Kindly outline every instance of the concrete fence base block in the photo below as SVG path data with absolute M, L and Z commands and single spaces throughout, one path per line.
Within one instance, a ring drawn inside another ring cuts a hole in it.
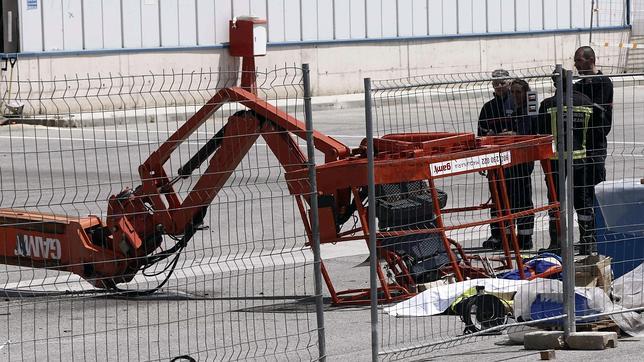
M 543 360 L 552 360 L 556 359 L 556 357 L 555 350 L 551 349 L 550 350 L 542 351 L 540 353 L 540 359 Z
M 527 350 L 540 350 L 561 349 L 565 347 L 564 338 L 564 333 L 561 331 L 538 331 L 525 334 L 524 339 L 524 348 Z
M 567 348 L 578 350 L 602 350 L 606 348 L 616 348 L 618 336 L 616 332 L 579 332 L 570 335 L 566 340 Z

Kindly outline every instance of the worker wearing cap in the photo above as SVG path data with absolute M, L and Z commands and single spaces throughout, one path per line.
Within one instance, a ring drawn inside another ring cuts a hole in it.
M 514 113 L 515 106 L 512 98 L 510 94 L 510 80 L 508 71 L 502 69 L 498 69 L 492 72 L 492 78 L 499 78 L 492 81 L 494 93 L 494 98 L 486 103 L 485 103 L 480 112 L 477 132 L 478 136 L 492 136 L 511 131 L 512 127 L 512 117 Z
M 590 127 L 593 123 L 593 110 L 591 98 L 573 89 L 572 99 L 573 103 L 573 143 L 572 147 L 573 167 L 573 203 L 579 221 L 579 228 L 582 239 L 586 237 L 591 231 L 587 229 L 585 221 L 593 219 L 594 185 L 589 185 L 587 181 L 590 173 L 593 172 L 592 165 L 589 165 L 587 155 L 589 140 L 588 136 Z M 562 91 L 564 99 L 567 95 L 565 87 L 566 81 L 566 74 L 564 69 L 562 74 L 564 89 L 556 89 L 555 96 L 543 100 L 540 106 L 537 133 L 542 134 L 549 134 L 553 136 L 553 150 L 557 150 L 557 105 L 556 98 L 558 93 Z M 558 221 L 553 212 L 549 210 L 549 228 L 550 244 L 546 250 L 559 254 L 561 250 L 561 241 L 558 234 Z M 556 195 L 560 194 L 559 185 L 558 162 L 558 155 L 556 151 L 550 162 L 553 176 Z M 548 199 L 550 203 L 555 201 L 552 197 L 549 183 L 545 180 L 548 188 Z M 564 106 L 564 117 L 567 111 L 567 107 Z M 564 118 L 564 130 L 566 119 Z
M 594 186 L 606 179 L 605 163 L 607 155 L 607 136 L 612 129 L 613 85 L 610 79 L 602 74 L 595 65 L 595 52 L 590 46 L 582 46 L 575 51 L 574 58 L 575 65 L 580 75 L 592 77 L 582 79 L 574 84 L 574 90 L 584 94 L 592 101 L 593 111 L 592 124 L 588 126 L 587 143 L 587 170 L 585 177 L 587 192 L 594 197 Z M 580 242 L 580 253 L 586 255 L 596 252 L 595 226 L 593 204 L 589 204 L 590 209 L 586 214 L 584 219 L 578 218 L 581 233 Z
M 480 112 L 477 130 L 478 136 L 490 136 L 516 134 L 515 102 L 510 92 L 510 76 L 508 71 L 502 69 L 498 69 L 492 72 L 492 78 L 495 78 L 492 82 L 494 93 L 494 98 L 484 104 Z M 501 223 L 496 222 L 490 223 L 491 234 L 489 238 L 483 243 L 482 247 L 492 249 L 502 249 L 502 232 L 509 236 L 511 233 L 511 228 L 509 227 L 502 231 Z M 521 249 L 532 249 L 531 236 L 518 238 Z M 513 209 L 518 205 L 512 205 L 513 201 L 519 199 L 513 196 L 512 192 L 520 192 L 519 188 L 513 191 L 510 184 L 506 180 L 511 206 Z M 491 213 L 492 219 L 501 216 L 497 205 L 492 204 Z M 506 179 L 513 179 L 517 174 L 511 174 L 507 168 L 504 173 Z M 531 225 L 528 223 L 520 223 L 523 225 Z M 490 192 L 492 195 L 492 188 Z

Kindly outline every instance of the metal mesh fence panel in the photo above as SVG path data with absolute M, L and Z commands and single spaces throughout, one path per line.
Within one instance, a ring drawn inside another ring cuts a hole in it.
M 400 304 L 384 307 L 379 315 L 381 354 L 393 359 L 417 356 L 439 347 L 454 345 L 496 334 L 480 331 L 481 313 L 492 313 L 462 303 L 477 293 L 476 286 L 483 286 L 486 294 L 493 294 L 502 304 L 496 307 L 490 301 L 485 308 L 498 308 L 508 311 L 495 321 L 482 322 L 484 327 L 499 332 L 503 329 L 524 330 L 524 325 L 538 321 L 561 327 L 562 305 L 542 304 L 540 311 L 531 310 L 532 300 L 515 300 L 513 296 L 553 292 L 561 298 L 562 284 L 558 279 L 562 264 L 559 255 L 537 255 L 538 250 L 552 248 L 551 240 L 559 231 L 548 220 L 558 220 L 559 200 L 548 185 L 556 171 L 551 160 L 556 157 L 556 145 L 549 137 L 546 142 L 550 153 L 546 156 L 514 136 L 557 134 L 551 130 L 550 114 L 557 111 L 553 73 L 554 67 L 515 70 L 502 74 L 466 74 L 420 77 L 372 82 L 374 137 L 395 138 L 392 134 L 444 133 L 441 137 L 469 137 L 462 134 L 478 135 L 481 139 L 457 146 L 446 143 L 432 150 L 427 180 L 382 186 L 376 196 L 376 207 L 403 202 L 420 202 L 424 194 L 437 192 L 439 197 L 431 201 L 440 203 L 429 220 L 423 208 L 405 207 L 403 223 L 384 212 L 377 212 L 382 249 L 395 249 L 402 256 L 420 294 Z M 402 231 L 423 237 L 391 239 L 386 236 Z M 503 97 L 493 94 L 499 85 L 507 91 Z M 541 261 L 553 269 L 533 269 Z M 442 232 L 449 243 L 439 243 Z M 517 89 L 529 89 L 531 93 L 523 94 Z M 448 260 L 451 252 L 456 258 L 456 262 Z M 503 320 L 509 314 L 510 321 Z
M 577 212 L 575 223 L 575 243 L 580 255 L 576 256 L 575 271 L 578 298 L 583 301 L 577 305 L 577 330 L 604 328 L 608 330 L 620 330 L 634 337 L 642 332 L 643 320 L 640 314 L 644 302 L 641 297 L 642 283 L 642 262 L 644 258 L 641 245 L 643 232 L 642 206 L 644 202 L 644 180 L 642 173 L 644 166 L 644 150 L 641 138 L 644 126 L 639 115 L 642 111 L 641 101 L 642 73 L 625 75 L 584 75 L 575 80 L 575 90 L 587 97 L 585 101 L 592 102 L 592 119 L 588 126 L 587 157 L 583 166 L 585 173 L 574 182 L 574 195 L 581 199 L 589 188 L 595 197 L 585 202 L 579 200 L 581 208 Z M 588 251 L 597 252 L 585 257 Z M 576 130 L 583 126 L 578 123 Z
M 0 128 L 0 239 L 2 243 L 0 281 L 3 297 L 0 301 L 0 357 L 9 360 L 166 360 L 184 354 L 199 360 L 292 359 L 318 359 L 313 276 L 313 254 L 304 246 L 307 239 L 300 208 L 292 195 L 284 180 L 284 167 L 307 169 L 306 158 L 276 156 L 267 139 L 291 139 L 294 149 L 306 152 L 305 140 L 290 137 L 284 128 L 267 126 L 272 113 L 260 107 L 249 113 L 254 101 L 229 92 L 213 98 L 220 89 L 234 85 L 237 78 L 232 74 L 205 71 L 188 73 L 154 74 L 135 76 L 77 76 L 55 80 L 29 80 L 12 83 L 3 108 L 10 124 Z M 302 69 L 286 67 L 257 74 L 257 95 L 303 121 Z M 294 181 L 308 185 L 308 179 Z

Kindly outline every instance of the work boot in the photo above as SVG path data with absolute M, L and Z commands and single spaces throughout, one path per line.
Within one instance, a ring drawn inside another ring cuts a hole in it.
M 521 250 L 530 250 L 533 248 L 532 235 L 518 235 L 519 246 Z
M 496 236 L 492 235 L 487 240 L 483 242 L 482 247 L 486 249 L 499 250 L 503 249 L 502 245 L 502 241 L 498 238 Z
M 550 231 L 550 242 L 548 247 L 539 249 L 538 251 L 539 253 L 546 252 L 561 255 L 562 250 L 561 248 L 561 244 L 556 234 L 556 230 L 553 232 L 552 228 Z
M 580 241 L 579 244 L 579 255 L 593 255 L 598 254 L 597 247 L 595 242 L 586 242 Z
M 592 255 L 597 253 L 597 250 L 595 234 L 595 224 L 593 219 L 586 221 L 579 221 L 580 242 L 579 243 L 579 255 Z
M 551 243 L 548 247 L 539 249 L 538 251 L 539 253 L 543 253 L 545 252 L 555 254 L 561 256 L 562 250 L 560 245 Z

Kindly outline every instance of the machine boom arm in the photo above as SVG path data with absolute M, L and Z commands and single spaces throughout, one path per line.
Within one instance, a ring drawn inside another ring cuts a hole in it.
M 139 270 L 158 258 L 153 253 L 158 250 L 166 234 L 174 237 L 184 246 L 202 222 L 208 207 L 260 135 L 289 174 L 306 166 L 306 158 L 291 135 L 306 138 L 305 124 L 239 86 L 220 90 L 145 161 L 138 169 L 143 183 L 133 190 L 127 189 L 109 199 L 106 223 L 94 216 L 75 218 L 10 210 L 0 210 L 0 255 L 4 256 L 5 263 L 23 266 L 52 268 L 72 272 L 79 275 L 96 286 L 106 288 L 113 287 L 118 283 L 130 281 Z M 225 126 L 178 170 L 178 176 L 170 178 L 164 168 L 172 153 L 225 103 L 237 103 L 248 109 L 230 116 Z M 349 149 L 337 140 L 315 131 L 313 135 L 315 145 L 325 156 L 326 163 L 349 157 Z M 180 199 L 172 186 L 180 179 L 187 178 L 210 157 L 207 169 L 200 176 L 184 200 Z
M 295 196 L 307 234 L 312 234 L 306 206 L 311 190 L 308 182 L 308 162 L 294 137 L 305 138 L 307 132 L 303 123 L 241 87 L 221 89 L 138 168 L 142 183 L 134 189 L 126 189 L 110 198 L 105 223 L 97 217 L 73 218 L 0 209 L 0 255 L 6 263 L 22 266 L 54 268 L 76 273 L 97 287 L 115 289 L 117 284 L 130 281 L 137 272 L 182 250 L 202 224 L 208 208 L 260 135 L 286 172 L 285 177 L 290 193 Z M 549 169 L 549 159 L 552 155 L 551 136 L 517 136 L 477 137 L 469 133 L 432 133 L 390 134 L 374 140 L 376 185 L 423 185 L 416 194 L 433 209 L 437 220 L 424 223 L 433 227 L 409 230 L 394 227 L 382 232 L 367 229 L 367 213 L 377 207 L 364 204 L 367 181 L 367 151 L 365 142 L 353 150 L 333 138 L 313 131 L 314 146 L 325 155 L 325 164 L 316 166 L 319 205 L 320 237 L 322 244 L 368 237 L 370 232 L 377 232 L 379 241 L 389 237 L 422 234 L 427 238 L 440 234 L 440 243 L 457 278 L 461 281 L 465 276 L 463 267 L 474 270 L 471 275 L 477 275 L 460 245 L 446 237 L 446 230 L 483 225 L 491 220 L 482 220 L 463 226 L 447 226 L 443 224 L 434 179 L 487 170 L 495 204 L 506 210 L 510 210 L 502 168 L 515 164 L 541 160 L 545 170 Z M 236 103 L 245 108 L 229 117 L 225 125 L 177 170 L 177 176 L 170 176 L 164 167 L 176 150 L 225 103 Z M 399 252 L 378 248 L 397 280 L 390 285 L 379 268 L 379 277 L 386 301 L 397 300 L 392 291 L 399 291 L 399 299 L 413 295 L 415 282 Z M 183 201 L 173 187 L 176 183 L 191 176 L 207 161 L 206 169 L 198 176 Z M 522 261 L 517 240 L 503 240 L 505 267 L 512 267 L 510 253 L 514 251 L 517 264 L 522 274 Z M 342 232 L 342 225 L 357 212 L 361 227 Z M 324 277 L 335 303 L 341 303 L 341 293 L 334 290 L 327 271 L 323 266 Z M 496 222 L 511 224 L 517 216 L 505 210 Z M 159 251 L 166 236 L 176 242 L 165 251 Z M 557 203 L 528 212 L 558 209 Z M 453 250 L 453 246 L 461 254 L 462 268 Z M 346 292 L 366 296 L 364 290 L 351 290 Z

